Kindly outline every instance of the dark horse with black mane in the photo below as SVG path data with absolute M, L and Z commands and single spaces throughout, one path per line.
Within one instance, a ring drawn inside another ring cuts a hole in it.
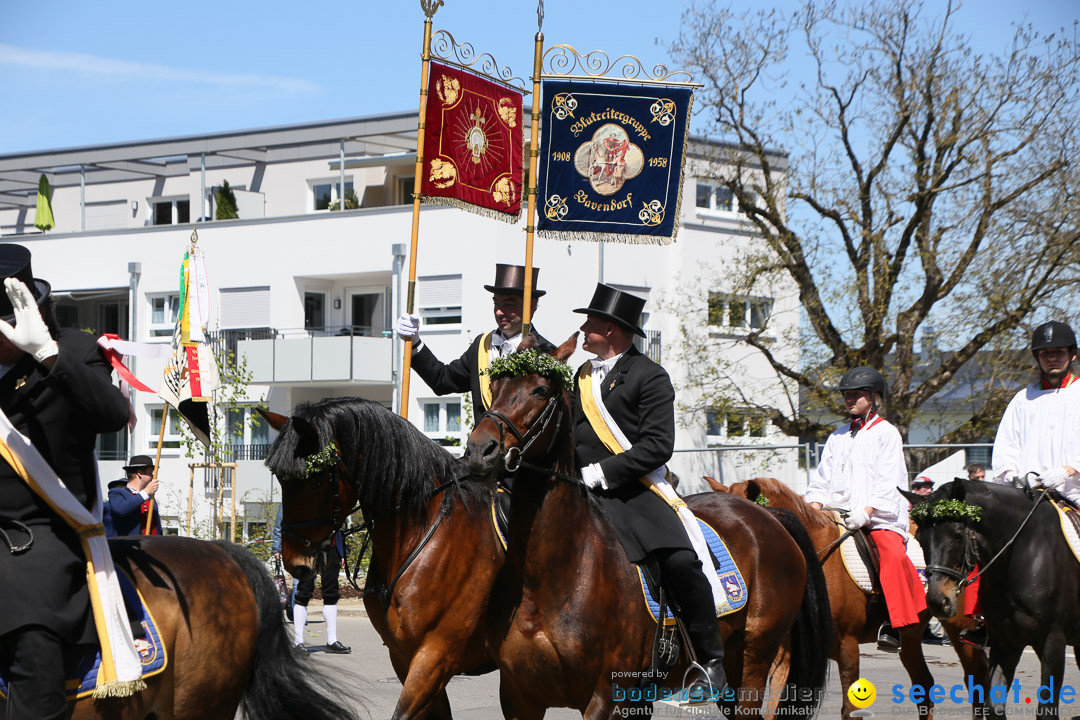
M 1024 647 L 1032 645 L 1040 660 L 1042 686 L 1053 684 L 1054 694 L 1042 692 L 1038 698 L 1040 714 L 1056 715 L 1064 673 L 1066 646 L 1072 646 L 1075 654 L 1080 643 L 1080 566 L 1063 537 L 1057 512 L 1042 490 L 1031 492 L 1004 485 L 958 479 L 925 496 L 903 492 L 913 504 L 912 518 L 918 521 L 916 537 L 923 548 L 929 582 L 926 602 L 937 615 L 948 618 L 960 611 L 957 595 L 960 585 L 977 563 L 982 573 L 980 599 L 990 634 L 991 684 L 1011 686 Z M 1005 697 L 997 697 L 993 702 L 1002 711 Z
M 210 542 L 187 538 L 150 536 L 137 539 L 113 539 L 108 542 L 117 568 L 132 578 L 155 621 L 169 660 L 162 673 L 145 678 L 146 688 L 129 697 L 96 699 L 91 694 L 74 702 L 73 720 L 154 718 L 158 720 L 234 720 L 239 707 L 243 718 L 263 720 L 333 720 L 358 717 L 333 698 L 329 684 L 312 662 L 295 651 L 285 630 L 278 593 L 263 564 L 245 548 L 224 541 Z
M 651 713 L 651 703 L 630 707 L 617 704 L 612 683 L 633 686 L 649 668 L 656 625 L 642 602 L 640 581 L 597 502 L 576 476 L 570 394 L 563 380 L 533 373 L 492 378 L 492 407 L 470 435 L 466 459 L 475 476 L 491 480 L 506 465 L 517 468 L 511 505 L 507 560 L 495 586 L 488 615 L 488 636 L 501 671 L 500 696 L 504 717 L 523 720 L 541 719 L 548 707 L 574 707 L 590 720 Z M 790 680 L 801 692 L 786 694 L 779 711 L 809 716 L 815 708 L 824 685 L 831 620 L 823 577 L 804 529 L 799 544 L 771 514 L 741 498 L 711 493 L 686 499 L 693 512 L 714 527 L 727 544 L 747 585 L 749 598 L 743 609 L 720 619 L 727 647 L 725 666 L 730 687 L 739 688 L 739 716 L 754 714 L 763 702 L 770 666 L 791 657 Z M 574 352 L 576 334 L 552 354 L 562 364 Z M 678 689 L 686 666 L 683 661 L 661 682 Z M 524 339 L 519 353 L 533 346 L 535 338 Z
M 371 621 L 387 646 L 394 669 L 403 684 L 393 719 L 452 717 L 444 687 L 453 675 L 494 670 L 482 630 L 492 582 L 504 559 L 503 549 L 492 524 L 489 488 L 459 479 L 463 473 L 459 461 L 408 422 L 376 403 L 359 398 L 337 398 L 297 405 L 291 418 L 273 413 L 262 413 L 279 433 L 265 462 L 281 483 L 283 496 L 282 548 L 286 569 L 301 580 L 320 571 L 333 534 L 358 507 L 371 534 L 372 553 L 363 598 Z

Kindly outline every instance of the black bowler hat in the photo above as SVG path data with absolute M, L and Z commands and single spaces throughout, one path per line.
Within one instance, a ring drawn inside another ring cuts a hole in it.
M 573 312 L 602 317 L 618 324 L 645 338 L 645 333 L 639 326 L 641 312 L 645 303 L 645 299 L 616 289 L 598 282 L 588 308 L 577 308 Z
M 153 459 L 146 455 L 137 455 L 131 457 L 129 464 L 123 467 L 124 471 L 128 471 L 145 468 L 154 468 L 154 463 Z
M 483 285 L 487 291 L 498 294 L 524 294 L 525 278 L 525 266 L 497 264 L 495 279 L 492 285 Z M 537 288 L 539 268 L 532 267 L 532 297 L 537 298 L 543 296 L 546 292 Z
M 126 486 L 128 484 L 128 480 L 124 479 L 119 479 L 108 482 L 107 488 L 111 490 L 113 488 Z
M 31 265 L 31 251 L 23 246 L 14 244 L 0 244 L 0 279 L 15 278 L 23 282 L 34 297 L 39 307 L 50 298 L 51 285 L 45 280 L 34 278 Z M 10 323 L 14 318 L 14 309 L 6 293 L 0 287 L 0 317 Z

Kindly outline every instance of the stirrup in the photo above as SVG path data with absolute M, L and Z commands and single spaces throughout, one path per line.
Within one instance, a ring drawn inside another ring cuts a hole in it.
M 880 651 L 892 653 L 898 653 L 901 648 L 901 641 L 898 630 L 886 621 L 879 629 L 877 639 L 877 646 Z
M 988 635 L 988 628 L 983 617 L 974 615 L 972 624 L 967 628 L 960 631 L 959 638 L 965 644 L 983 650 L 987 647 L 989 638 Z

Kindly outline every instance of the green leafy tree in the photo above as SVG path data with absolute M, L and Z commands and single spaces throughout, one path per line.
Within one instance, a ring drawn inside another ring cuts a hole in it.
M 359 201 L 355 192 L 352 188 L 346 189 L 345 198 L 345 209 L 348 210 L 356 209 L 360 207 Z M 340 200 L 334 200 L 329 204 L 328 209 L 331 211 L 336 211 L 340 209 Z
M 226 179 L 222 185 L 216 192 L 216 203 L 215 220 L 238 219 L 238 209 L 235 194 Z

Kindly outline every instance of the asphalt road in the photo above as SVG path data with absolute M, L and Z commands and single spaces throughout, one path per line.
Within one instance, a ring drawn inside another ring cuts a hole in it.
M 339 618 L 339 638 L 354 649 L 351 655 L 330 655 L 320 652 L 325 640 L 322 622 L 317 620 L 308 624 L 307 641 L 314 659 L 326 668 L 328 672 L 349 688 L 364 716 L 376 719 L 391 718 L 401 686 L 392 670 L 386 649 L 365 616 Z M 915 704 L 906 698 L 908 680 L 896 656 L 878 652 L 873 644 L 862 645 L 862 675 L 876 686 L 877 700 L 869 709 L 877 717 L 917 718 Z M 454 717 L 466 720 L 502 720 L 498 697 L 498 673 L 478 677 L 455 677 L 447 686 Z M 935 707 L 935 718 L 971 718 L 970 706 L 955 704 L 947 696 L 952 686 L 963 683 L 962 670 L 951 648 L 925 645 L 924 649 L 936 682 L 943 686 L 946 698 Z M 1008 712 L 1010 717 L 1034 716 L 1034 695 L 1039 686 L 1039 665 L 1036 656 L 1029 650 L 1024 655 L 1018 671 L 1020 705 L 1013 704 L 1014 691 L 1010 690 Z M 848 688 L 840 688 L 836 666 L 832 663 L 826 693 L 819 717 L 839 718 L 842 694 Z M 720 718 L 716 707 L 678 708 L 657 702 L 653 717 L 664 718 Z M 1065 682 L 1080 693 L 1080 672 L 1068 653 Z M 1080 718 L 1080 696 L 1071 704 L 1062 704 L 1061 718 Z M 581 717 L 576 711 L 558 708 L 547 711 L 546 718 L 560 720 Z M 905 697 L 901 703 L 894 702 L 894 689 L 898 684 Z M 1033 699 L 1029 706 L 1023 701 L 1029 697 Z

